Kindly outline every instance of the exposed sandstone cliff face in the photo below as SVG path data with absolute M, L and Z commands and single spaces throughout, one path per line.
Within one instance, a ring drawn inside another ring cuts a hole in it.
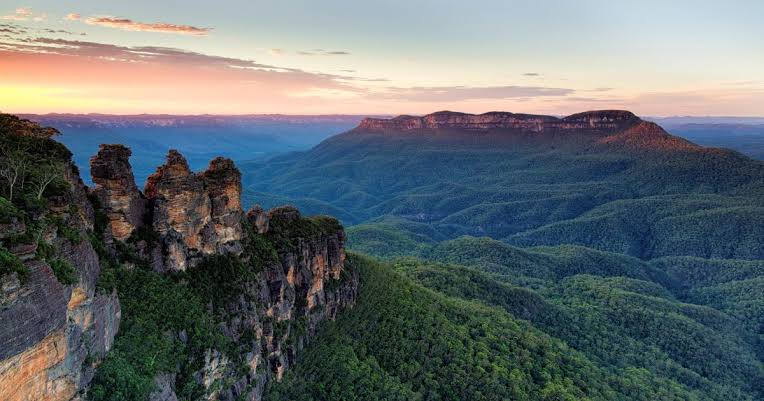
M 242 351 L 250 368 L 250 374 L 234 378 L 233 385 L 220 391 L 216 396 L 224 401 L 240 399 L 255 401 L 261 399 L 265 384 L 271 380 L 280 380 L 288 369 L 295 364 L 297 355 L 307 344 L 321 322 L 328 319 L 334 319 L 339 311 L 353 305 L 358 294 L 358 277 L 355 272 L 345 270 L 345 235 L 343 229 L 315 230 L 309 234 L 305 227 L 314 227 L 315 221 L 302 217 L 297 209 L 287 206 L 264 212 L 249 213 L 248 224 L 252 224 L 250 235 L 264 235 L 275 242 L 289 240 L 277 249 L 278 258 L 266 264 L 263 272 L 236 301 L 225 307 L 223 331 L 232 338 L 243 339 L 254 333 L 254 338 L 246 342 L 242 340 Z M 263 219 L 263 214 L 272 222 L 272 226 L 257 234 L 257 222 Z M 205 369 L 211 370 L 222 362 L 213 359 Z M 300 230 L 303 235 L 293 235 Z
M 207 253 L 218 251 L 220 246 L 229 243 L 240 241 L 242 234 L 240 223 L 243 215 L 241 204 L 241 175 L 239 171 L 234 165 L 233 161 L 219 156 L 211 161 L 207 170 L 200 174 L 205 184 L 205 189 L 211 203 L 210 223 L 207 228 L 211 232 L 207 233 L 207 239 L 202 250 Z
M 80 397 L 92 379 L 95 366 L 112 346 L 120 322 L 120 306 L 115 294 L 102 294 L 95 290 L 101 267 L 96 252 L 87 238 L 87 230 L 93 227 L 94 211 L 87 199 L 86 190 L 74 166 L 70 164 L 65 167 L 64 176 L 71 188 L 66 194 L 49 197 L 44 210 L 35 212 L 31 226 L 18 221 L 10 221 L 9 229 L 0 236 L 0 242 L 24 261 L 29 276 L 22 280 L 14 273 L 0 277 L 0 400 L 16 401 L 31 400 L 68 400 Z M 74 269 L 75 283 L 61 284 L 51 268 L 51 261 L 70 264 Z M 61 235 L 61 227 L 65 227 L 67 235 Z M 58 227 L 50 221 L 59 221 Z
M 131 235 L 134 230 L 142 226 L 146 207 L 146 203 L 137 188 L 129 161 L 131 150 L 121 145 L 101 145 L 97 154 L 91 158 L 91 174 L 95 187 L 92 191 L 98 198 L 109 220 L 109 231 L 114 239 L 124 241 Z
M 449 129 L 472 130 L 507 129 L 529 132 L 567 131 L 571 130 L 601 132 L 623 129 L 641 120 L 633 114 L 627 111 L 607 110 L 575 114 L 564 118 L 540 115 L 519 114 L 504 112 L 492 112 L 476 115 L 444 111 L 431 114 L 420 117 L 410 116 L 399 116 L 392 119 L 385 119 L 365 118 L 356 129 L 365 130 L 405 131 L 429 129 Z
M 241 235 L 240 221 L 242 217 L 240 198 L 241 191 L 240 174 L 230 159 L 218 158 L 214 159 L 207 170 L 199 175 L 191 172 L 185 159 L 179 152 L 172 150 L 168 154 L 166 163 L 148 178 L 145 189 L 146 196 L 150 201 L 153 228 L 159 233 L 165 250 L 164 269 L 171 270 L 184 270 L 200 256 L 228 252 L 238 252 Z
M 201 369 L 195 366 L 189 377 L 204 390 L 201 400 L 260 400 L 267 382 L 281 379 L 323 320 L 334 319 L 341 309 L 354 305 L 358 289 L 358 275 L 345 269 L 344 230 L 335 219 L 325 217 L 305 218 L 292 206 L 265 211 L 257 206 L 244 216 L 241 206 L 240 174 L 231 160 L 216 157 L 205 172 L 193 173 L 180 153 L 171 150 L 165 163 L 148 180 L 144 195 L 136 187 L 129 162 L 130 150 L 120 145 L 103 145 L 91 161 L 95 186 L 91 191 L 101 209 L 94 209 L 85 186 L 71 162 L 63 173 L 70 187 L 65 195 L 49 196 L 44 212 L 35 211 L 30 225 L 23 219 L 11 216 L 0 221 L 0 245 L 14 253 L 28 269 L 28 276 L 22 279 L 16 272 L 0 276 L 0 401 L 40 400 L 63 401 L 84 399 L 100 363 L 114 345 L 122 313 L 117 293 L 96 285 L 103 271 L 152 269 L 188 283 L 202 267 L 213 269 L 218 265 L 199 263 L 216 257 L 233 258 L 250 268 L 245 281 L 236 276 L 236 291 L 221 304 L 214 293 L 209 305 L 218 329 L 230 342 L 222 349 L 211 348 L 204 350 Z M 148 398 L 152 400 L 178 400 L 176 382 L 182 374 L 176 371 L 161 371 L 155 378 L 156 388 Z M 50 266 L 59 263 L 73 265 L 75 279 L 64 282 Z M 181 342 L 193 335 L 182 330 L 162 334 Z
M 220 350 L 209 349 L 204 355 L 204 366 L 192 376 L 204 388 L 206 399 L 233 400 L 237 399 L 260 400 L 267 381 L 280 380 L 286 370 L 294 364 L 298 351 L 303 348 L 321 321 L 335 318 L 338 311 L 353 304 L 357 290 L 357 275 L 344 270 L 344 231 L 335 219 L 327 218 L 306 219 L 294 207 L 282 207 L 267 211 L 257 206 L 244 215 L 241 206 L 241 179 L 239 171 L 229 159 L 215 158 L 205 172 L 192 173 L 183 155 L 173 149 L 168 154 L 166 162 L 147 181 L 144 196 L 128 183 L 124 183 L 124 190 L 107 192 L 104 204 L 119 203 L 107 197 L 111 194 L 121 195 L 133 191 L 133 198 L 147 199 L 145 215 L 151 216 L 150 224 L 144 227 L 157 233 L 155 247 L 141 239 L 136 250 L 146 259 L 151 260 L 154 270 L 171 274 L 194 269 L 206 256 L 226 254 L 238 256 L 251 265 L 252 252 L 245 252 L 246 247 L 270 245 L 273 255 L 257 262 L 260 273 L 242 285 L 238 294 L 222 307 L 214 310 L 223 334 L 237 343 L 237 355 L 244 355 L 249 371 L 243 373 L 232 359 Z M 150 398 L 154 400 L 177 400 L 174 373 L 167 372 L 155 378 L 157 387 Z M 116 167 L 117 163 L 102 163 L 105 169 Z M 106 171 L 104 175 L 113 177 L 117 173 Z

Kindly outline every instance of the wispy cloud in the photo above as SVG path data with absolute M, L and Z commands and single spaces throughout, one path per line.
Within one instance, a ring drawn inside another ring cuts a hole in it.
M 721 83 L 721 85 L 728 86 L 753 86 L 760 85 L 764 83 L 764 81 L 750 80 L 746 80 L 744 81 L 735 81 L 725 82 Z
M 537 72 L 528 72 L 521 74 L 526 77 L 537 77 L 541 76 L 541 74 Z
M 96 17 L 90 17 L 84 20 L 86 24 L 97 26 L 119 29 L 127 31 L 152 32 L 166 33 L 187 35 L 202 36 L 208 35 L 213 28 L 207 28 L 178 24 L 162 22 L 148 23 L 136 21 L 129 19 L 110 16 L 100 16 Z
M 15 35 L 22 35 L 26 33 L 27 33 L 27 29 L 15 24 L 11 23 L 0 23 L 0 32 L 7 33 Z
M 81 18 L 81 14 L 77 13 L 69 13 L 63 18 L 66 20 L 73 21 L 80 20 Z
M 82 32 L 80 33 L 62 29 L 52 29 L 46 28 L 41 30 L 42 32 L 50 34 L 60 34 L 71 35 L 86 36 L 86 33 Z
M 297 69 L 285 68 L 257 63 L 250 60 L 209 55 L 180 49 L 156 46 L 144 46 L 132 47 L 86 41 L 50 38 L 41 37 L 32 39 L 20 39 L 13 42 L 0 43 L 6 50 L 29 53 L 39 53 L 98 58 L 130 62 L 150 62 L 191 66 L 220 66 L 281 71 L 301 71 Z
M 0 16 L 0 20 L 21 21 L 33 21 L 37 22 L 44 21 L 48 18 L 46 14 L 37 14 L 33 12 L 31 8 L 27 7 L 21 7 L 16 9 L 13 13 L 5 15 Z
M 318 72 L 306 71 L 301 69 L 261 63 L 251 60 L 210 55 L 180 49 L 157 46 L 124 46 L 63 38 L 36 38 L 18 37 L 7 40 L 0 38 L 0 86 L 45 88 L 40 98 L 27 97 L 15 103 L 15 107 L 36 110 L 70 110 L 74 108 L 93 111 L 116 110 L 132 110 L 138 112 L 149 109 L 177 112 L 185 111 L 226 113 L 237 112 L 286 112 L 290 110 L 323 110 L 328 103 L 315 101 L 309 94 L 326 99 L 363 98 L 368 90 L 361 78 Z M 48 93 L 55 88 L 77 88 L 82 94 L 72 97 L 70 104 Z
M 278 48 L 273 48 L 268 50 L 269 54 L 273 55 L 274 56 L 279 56 L 285 54 L 285 50 Z
M 349 55 L 352 53 L 345 51 L 332 51 L 321 49 L 311 49 L 309 50 L 297 51 L 297 55 L 308 56 L 332 56 L 345 55 Z
M 382 93 L 376 93 L 372 96 L 378 96 L 389 99 L 425 102 L 449 102 L 488 99 L 512 99 L 567 96 L 575 92 L 573 89 L 532 86 L 491 86 L 481 87 L 459 86 L 443 86 L 439 87 L 388 88 Z

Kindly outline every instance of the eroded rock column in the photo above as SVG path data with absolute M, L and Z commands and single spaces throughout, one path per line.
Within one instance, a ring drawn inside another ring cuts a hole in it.
M 101 145 L 98 153 L 90 159 L 92 179 L 95 185 L 93 192 L 99 200 L 109 220 L 108 230 L 113 238 L 123 241 L 127 239 L 133 231 L 143 225 L 143 220 L 146 209 L 146 202 L 137 188 L 129 161 L 131 153 L 130 149 L 121 145 Z

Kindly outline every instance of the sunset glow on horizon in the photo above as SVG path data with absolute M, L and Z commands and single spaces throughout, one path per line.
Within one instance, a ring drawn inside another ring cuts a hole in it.
M 42 0 L 0 4 L 0 111 L 15 113 L 91 113 L 251 114 L 264 113 L 301 114 L 419 114 L 445 109 L 476 113 L 497 110 L 565 115 L 587 109 L 628 109 L 642 115 L 711 115 L 764 116 L 764 28 L 759 20 L 764 13 L 764 3 L 756 1 L 710 2 L 670 2 L 647 1 L 628 5 L 602 1 L 573 2 L 489 1 L 440 7 L 436 1 L 388 1 L 372 6 L 365 2 L 265 2 L 256 1 L 184 2 L 182 7 L 145 1 L 120 2 Z

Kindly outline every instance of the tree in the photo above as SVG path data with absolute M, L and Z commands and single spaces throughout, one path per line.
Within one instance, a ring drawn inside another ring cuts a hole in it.
M 8 200 L 13 201 L 14 189 L 18 184 L 23 189 L 25 179 L 30 165 L 30 161 L 26 153 L 20 146 L 15 149 L 0 148 L 0 152 L 1 156 L 0 161 L 0 177 L 4 178 L 8 183 L 9 189 L 9 193 Z
M 39 165 L 35 178 L 32 182 L 37 200 L 41 199 L 46 188 L 54 181 L 63 176 L 63 167 L 61 164 L 53 162 L 47 162 L 40 166 Z

